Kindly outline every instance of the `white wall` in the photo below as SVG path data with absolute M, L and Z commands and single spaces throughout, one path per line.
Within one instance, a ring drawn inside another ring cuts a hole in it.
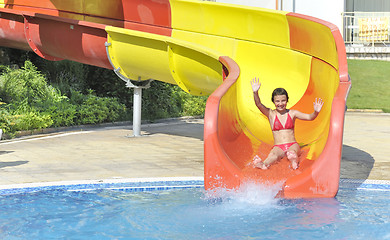
M 322 19 L 326 21 L 330 22 L 336 25 L 341 32 L 342 26 L 342 20 L 341 13 L 344 12 L 344 1 L 340 0 L 295 0 L 295 12 L 298 13 L 307 15 Z M 291 2 L 293 0 L 287 0 Z M 286 10 L 289 11 L 291 10 Z

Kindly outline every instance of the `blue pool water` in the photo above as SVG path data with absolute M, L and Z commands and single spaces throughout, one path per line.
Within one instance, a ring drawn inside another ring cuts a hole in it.
M 116 187 L 112 186 L 108 189 L 83 190 L 63 188 L 38 189 L 9 190 L 1 192 L 0 199 L 0 239 L 204 239 L 390 239 L 390 185 L 376 184 L 363 184 L 359 182 L 349 182 L 341 183 L 339 192 L 336 198 L 287 200 L 272 198 L 278 190 L 250 184 L 235 192 L 222 190 L 216 193 L 205 192 L 198 181 L 187 184 L 154 183 L 160 187 L 155 187 L 150 184 L 145 187 L 140 185 L 128 187 L 124 186 Z

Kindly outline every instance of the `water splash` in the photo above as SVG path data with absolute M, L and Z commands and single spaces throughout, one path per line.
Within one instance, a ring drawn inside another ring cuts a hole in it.
M 284 182 L 270 184 L 268 183 L 263 183 L 247 182 L 242 184 L 238 189 L 230 189 L 220 188 L 206 191 L 204 198 L 211 204 L 221 204 L 226 207 L 235 209 L 262 208 L 273 208 L 277 206 L 277 202 L 280 201 L 276 197 L 279 192 L 282 188 Z

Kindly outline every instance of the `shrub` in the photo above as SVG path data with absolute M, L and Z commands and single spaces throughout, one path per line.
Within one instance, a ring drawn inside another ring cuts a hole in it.
M 52 125 L 53 122 L 50 115 L 43 113 L 37 111 L 26 104 L 21 104 L 17 109 L 13 110 L 9 110 L 2 108 L 0 110 L 0 125 L 5 133 L 14 133 L 17 131 L 29 130 L 46 128 Z
M 76 124 L 93 124 L 105 122 L 111 122 L 122 119 L 126 112 L 126 108 L 124 104 L 119 103 L 119 102 L 116 98 L 102 97 L 98 97 L 94 95 L 91 89 L 87 95 L 82 94 L 78 91 L 73 91 L 70 99 L 72 103 L 77 106 L 76 112 L 76 116 L 75 120 Z
M 64 99 L 64 100 L 59 102 L 55 102 L 47 108 L 44 112 L 45 113 L 49 114 L 52 118 L 53 122 L 52 126 L 54 127 L 69 126 L 75 125 L 75 120 L 77 112 L 77 108 L 76 105 L 71 104 L 68 99 Z
M 48 61 L 41 58 L 39 62 L 40 69 L 47 79 L 50 84 L 60 90 L 62 94 L 69 96 L 71 90 L 83 91 L 88 88 L 86 81 L 90 66 L 75 62 L 67 60 L 59 61 Z
M 4 133 L 10 132 L 11 125 L 12 121 L 12 114 L 10 114 L 7 110 L 2 107 L 0 109 L 0 129 L 2 129 Z
M 181 104 L 181 115 L 184 116 L 204 116 L 205 108 L 206 106 L 207 96 L 194 96 L 189 94 L 182 90 L 177 86 L 174 86 L 174 90 L 178 96 L 180 100 Z
M 46 128 L 51 126 L 53 122 L 50 115 L 42 113 L 40 113 L 32 109 L 29 111 L 24 111 L 23 113 L 19 114 L 14 113 L 12 116 L 11 120 L 10 131 L 12 133 L 17 131 L 30 130 Z
M 56 127 L 73 125 L 78 124 L 91 124 L 121 120 L 126 114 L 126 107 L 115 98 L 96 96 L 92 90 L 88 90 L 86 95 L 70 87 L 69 89 L 70 98 L 62 94 L 59 89 L 48 84 L 45 78 L 30 61 L 26 61 L 22 69 L 12 69 L 8 67 L 3 67 L 0 79 L 0 96 L 3 102 L 0 108 L 0 126 L 5 132 L 11 135 L 17 131 L 38 129 L 45 128 L 52 126 Z
M 163 118 L 176 117 L 180 116 L 181 112 L 181 102 L 179 97 L 173 85 L 166 83 L 155 81 L 151 83 L 151 87 L 147 89 L 143 90 L 142 113 L 142 117 L 145 119 L 154 120 Z
M 58 89 L 53 88 L 52 86 L 48 85 L 45 78 L 30 61 L 26 61 L 24 67 L 21 69 L 12 69 L 8 67 L 5 67 L 4 71 L 0 78 L 0 95 L 3 101 L 9 104 L 18 104 L 24 102 L 31 106 L 36 106 L 41 105 L 46 102 L 52 102 L 61 101 L 63 97 Z

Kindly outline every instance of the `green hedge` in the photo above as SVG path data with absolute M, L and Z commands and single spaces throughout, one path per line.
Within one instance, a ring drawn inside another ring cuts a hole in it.
M 69 61 L 53 62 L 39 60 L 40 72 L 30 60 L 26 60 L 21 68 L 5 66 L 0 66 L 0 127 L 4 133 L 13 136 L 17 131 L 87 124 L 93 124 L 128 120 L 132 120 L 133 90 L 125 87 L 125 83 L 116 76 L 112 71 Z M 153 81 L 150 88 L 143 90 L 142 105 L 142 119 L 152 121 L 158 119 L 185 116 L 203 116 L 207 98 L 193 96 L 184 92 L 177 86 L 157 81 Z
M 38 67 L 47 78 L 49 83 L 53 86 L 57 87 L 63 93 L 70 97 L 72 95 L 71 91 L 76 90 L 88 95 L 89 89 L 93 89 L 95 95 L 102 97 L 110 97 L 118 99 L 120 103 L 125 104 L 128 110 L 126 120 L 132 120 L 133 96 L 133 89 L 125 87 L 125 84 L 112 70 L 100 68 L 66 60 L 55 62 L 49 61 L 39 58 L 35 60 Z M 188 94 L 182 90 L 177 86 L 158 81 L 153 81 L 150 88 L 143 90 L 142 103 L 142 119 L 152 121 L 158 119 L 185 116 L 203 115 L 204 113 L 207 97 L 199 97 Z
M 117 99 L 109 97 L 97 97 L 91 89 L 87 94 L 83 94 L 79 91 L 75 90 L 71 90 L 71 97 L 63 95 L 59 89 L 48 84 L 44 75 L 40 73 L 34 65 L 30 61 L 26 61 L 24 65 L 21 69 L 12 69 L 9 67 L 2 67 L 2 72 L 0 76 L 0 96 L 2 103 L 0 107 L 0 127 L 4 132 L 11 135 L 18 131 L 38 129 L 53 127 L 67 126 L 83 124 L 92 124 L 122 120 L 126 115 L 126 109 L 125 105 L 120 103 Z

